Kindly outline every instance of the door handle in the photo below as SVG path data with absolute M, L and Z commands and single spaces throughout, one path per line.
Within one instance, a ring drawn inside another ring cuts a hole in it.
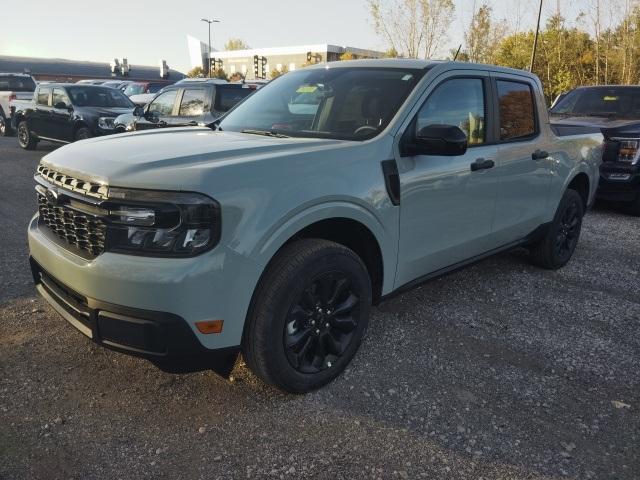
M 535 160 L 539 160 L 548 158 L 549 156 L 548 152 L 538 149 L 532 153 L 532 159 Z
M 198 122 L 196 121 L 191 121 L 186 125 L 191 126 L 197 126 L 198 124 Z
M 495 166 L 495 162 L 494 161 L 490 159 L 478 158 L 470 165 L 471 169 L 472 173 L 473 172 L 485 169 L 490 169 L 494 167 Z

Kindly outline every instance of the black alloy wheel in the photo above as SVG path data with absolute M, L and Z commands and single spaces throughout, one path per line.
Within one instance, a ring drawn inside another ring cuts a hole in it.
M 313 374 L 332 367 L 346 351 L 352 340 L 358 324 L 359 312 L 359 298 L 351 288 L 349 280 L 343 272 L 334 271 L 321 274 L 306 287 L 297 301 L 290 310 L 285 324 L 284 341 L 286 356 L 292 366 L 301 373 Z
M 555 244 L 556 254 L 560 261 L 566 261 L 572 254 L 575 249 L 578 242 L 580 231 L 582 215 L 581 209 L 576 199 L 572 199 L 567 205 L 565 209 L 562 213 L 556 234 Z

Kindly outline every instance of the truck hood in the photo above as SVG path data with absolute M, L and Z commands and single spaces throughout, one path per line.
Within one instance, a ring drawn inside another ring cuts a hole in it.
M 189 127 L 153 130 L 101 137 L 81 141 L 60 148 L 44 157 L 42 162 L 55 170 L 81 179 L 97 181 L 108 185 L 138 188 L 153 188 L 177 190 L 197 188 L 203 181 L 203 177 L 209 170 L 233 163 L 243 163 L 305 152 L 315 148 L 322 148 L 341 143 L 351 143 L 339 140 L 299 138 L 278 138 L 232 132 L 213 131 L 208 128 Z

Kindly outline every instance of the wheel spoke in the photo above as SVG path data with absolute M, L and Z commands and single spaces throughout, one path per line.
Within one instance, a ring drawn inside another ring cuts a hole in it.
M 296 350 L 296 347 L 299 347 L 302 342 L 306 341 L 311 334 L 313 330 L 309 327 L 304 328 L 300 328 L 292 334 L 287 335 L 286 344 L 286 348 Z
M 338 305 L 336 307 L 334 311 L 334 315 L 338 316 L 343 314 L 348 313 L 356 306 L 359 300 L 352 292 L 347 299 Z
M 334 288 L 330 298 L 329 299 L 328 303 L 330 306 L 334 306 L 338 300 L 347 290 L 348 285 L 348 281 L 346 278 L 342 278 L 335 282 Z
M 298 352 L 294 352 L 293 357 L 295 364 L 294 366 L 297 368 L 302 368 L 304 365 L 304 361 L 308 355 L 308 354 L 312 349 L 315 343 L 317 343 L 318 338 L 312 335 L 307 338 L 307 339 L 303 346 Z
M 344 353 L 344 346 L 342 342 L 334 337 L 331 333 L 326 333 L 328 334 L 324 337 L 328 351 L 332 354 L 339 357 Z
M 327 352 L 325 346 L 325 341 L 317 337 L 313 337 L 317 339 L 315 346 L 314 356 L 312 361 L 311 366 L 318 370 L 322 369 L 326 356 Z
M 351 316 L 347 316 L 349 317 L 344 317 L 340 318 L 338 317 L 334 318 L 333 323 L 337 329 L 345 333 L 348 333 L 352 331 L 356 328 L 357 324 L 356 320 Z

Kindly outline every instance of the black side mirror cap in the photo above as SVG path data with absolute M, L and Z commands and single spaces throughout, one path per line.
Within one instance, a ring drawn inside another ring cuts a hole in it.
M 466 134 L 459 127 L 451 125 L 432 124 L 424 127 L 417 133 L 414 140 L 411 144 L 406 146 L 407 153 L 411 155 L 428 155 L 451 156 L 458 156 L 466 153 L 468 145 L 468 140 Z
M 67 109 L 71 108 L 71 106 L 66 104 L 65 102 L 57 102 L 54 106 L 54 108 L 59 109 Z
M 133 115 L 139 117 L 141 117 L 145 115 L 145 113 L 144 108 L 140 106 L 136 106 L 133 111 Z

